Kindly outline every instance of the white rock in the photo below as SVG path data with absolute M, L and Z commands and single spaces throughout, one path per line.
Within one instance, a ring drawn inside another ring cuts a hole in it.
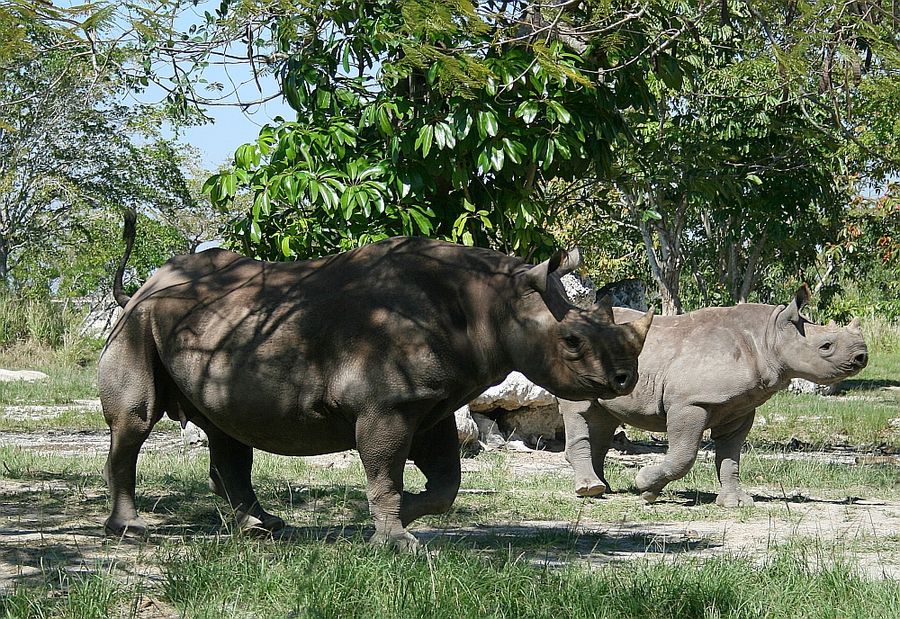
M 472 412 L 484 412 L 499 408 L 506 410 L 512 410 L 525 407 L 546 406 L 556 403 L 556 398 L 546 390 L 534 384 L 519 372 L 511 372 L 503 382 L 490 388 L 469 403 L 469 407 Z
M 506 442 L 505 447 L 506 451 L 517 452 L 529 452 L 533 451 L 523 440 L 519 439 L 514 439 Z
M 559 412 L 558 402 L 554 401 L 551 405 L 525 407 L 507 412 L 501 416 L 499 421 L 501 430 L 516 435 L 531 445 L 538 446 L 547 441 L 554 440 L 559 436 L 564 436 L 564 426 L 563 419 Z M 507 439 L 512 441 L 512 435 Z
M 31 382 L 48 379 L 48 375 L 40 371 L 26 370 L 12 370 L 0 369 L 0 382 L 9 382 L 18 381 Z
M 596 288 L 590 278 L 580 276 L 575 273 L 569 273 L 561 278 L 566 294 L 573 304 L 583 309 L 587 309 L 595 303 L 596 297 Z
M 797 393 L 828 395 L 832 395 L 838 392 L 839 388 L 839 384 L 827 385 L 820 385 L 808 380 L 800 378 L 793 378 L 787 388 L 788 392 Z
M 460 445 L 463 446 L 477 442 L 479 439 L 479 427 L 473 419 L 468 406 L 464 406 L 454 412 Z
M 204 431 L 194 424 L 188 421 L 185 426 L 181 431 L 182 440 L 185 447 L 193 445 L 208 445 L 208 438 Z
M 506 442 L 496 422 L 482 414 L 472 412 L 471 417 L 478 427 L 479 435 L 479 439 L 484 449 L 490 451 L 502 448 Z

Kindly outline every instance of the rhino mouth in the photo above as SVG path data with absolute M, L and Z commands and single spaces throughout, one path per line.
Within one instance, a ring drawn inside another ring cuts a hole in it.
M 593 393 L 595 397 L 602 399 L 610 399 L 616 397 L 621 394 L 616 393 L 605 380 L 594 376 L 582 375 L 580 381 L 587 389 Z
M 852 364 L 847 364 L 842 366 L 837 373 L 829 377 L 820 378 L 815 381 L 820 384 L 827 385 L 835 384 L 858 374 L 863 368 Z

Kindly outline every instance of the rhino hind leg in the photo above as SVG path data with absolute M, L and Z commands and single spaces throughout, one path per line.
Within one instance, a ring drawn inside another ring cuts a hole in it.
M 253 448 L 229 436 L 197 412 L 189 416 L 191 420 L 207 434 L 210 454 L 209 485 L 213 492 L 228 502 L 234 512 L 236 520 L 241 529 L 273 532 L 285 528 L 285 521 L 281 518 L 265 511 L 260 505 L 252 485 L 251 476 L 253 457 Z
M 669 410 L 667 414 L 667 428 L 669 443 L 669 448 L 662 462 L 645 466 L 638 473 L 635 484 L 643 499 L 649 503 L 654 502 L 667 484 L 683 477 L 688 473 L 695 462 L 708 417 L 707 411 L 701 407 L 689 406 L 681 408 Z
M 410 458 L 426 477 L 425 491 L 418 493 L 403 492 L 400 515 L 402 525 L 406 527 L 414 520 L 424 515 L 446 513 L 451 507 L 457 495 L 461 481 L 461 465 L 459 453 L 460 447 L 455 417 L 451 415 L 437 424 L 426 432 L 415 436 L 410 452 Z
M 724 427 L 713 429 L 712 435 L 715 445 L 715 458 L 717 475 L 721 485 L 721 489 L 716 499 L 716 504 L 723 507 L 743 507 L 752 506 L 754 502 L 751 496 L 740 488 L 739 469 L 742 446 L 752 426 L 755 416 L 755 410 L 744 417 L 737 419 L 734 423 Z
M 566 438 L 565 456 L 573 469 L 575 478 L 575 494 L 584 497 L 596 496 L 611 492 L 611 487 L 605 477 L 604 467 L 606 455 L 611 445 L 614 434 L 620 422 L 594 401 L 575 402 L 560 400 L 560 411 L 564 419 Z
M 144 537 L 147 533 L 147 525 L 137 512 L 135 503 L 136 470 L 139 451 L 155 424 L 161 418 L 162 413 L 152 376 L 144 375 L 139 371 L 126 372 L 114 377 L 112 382 L 105 379 L 103 373 L 99 379 L 102 409 L 111 433 L 109 454 L 102 473 L 109 489 L 112 505 L 111 513 L 105 522 L 105 530 L 107 534 L 119 537 Z

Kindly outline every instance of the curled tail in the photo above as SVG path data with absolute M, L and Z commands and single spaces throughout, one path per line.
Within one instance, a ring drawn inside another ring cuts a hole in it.
M 136 234 L 136 211 L 131 208 L 127 208 L 124 214 L 124 223 L 123 238 L 125 242 L 125 250 L 114 276 L 113 289 L 113 295 L 117 303 L 124 308 L 132 297 L 124 293 L 123 286 L 123 278 L 127 262 L 131 254 Z

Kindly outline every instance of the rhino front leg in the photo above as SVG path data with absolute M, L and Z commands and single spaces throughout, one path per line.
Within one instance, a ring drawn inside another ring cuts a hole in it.
M 636 478 L 636 485 L 643 499 L 649 503 L 654 502 L 664 487 L 670 482 L 681 478 L 688 473 L 696 459 L 700 442 L 708 420 L 708 413 L 704 408 L 697 406 L 687 406 L 667 411 L 667 429 L 669 441 L 669 449 L 661 463 L 646 466 L 641 469 Z
M 401 516 L 401 510 L 403 494 L 403 476 L 405 464 L 410 451 L 413 432 L 408 420 L 398 413 L 380 414 L 375 413 L 360 418 L 356 425 L 357 448 L 367 477 L 367 495 L 370 509 L 375 525 L 375 532 L 369 543 L 391 546 L 406 551 L 417 552 L 420 544 L 413 535 L 406 531 Z
M 191 420 L 207 433 L 210 454 L 209 485 L 212 491 L 227 501 L 234 511 L 238 525 L 244 530 L 257 530 L 276 531 L 285 527 L 285 521 L 281 518 L 265 511 L 260 505 L 252 485 L 251 478 L 253 459 L 253 448 L 227 435 L 203 416 L 192 416 Z
M 408 526 L 412 521 L 424 515 L 445 513 L 450 509 L 457 495 L 461 480 L 461 466 L 459 452 L 460 447 L 455 417 L 452 415 L 425 432 L 415 436 L 409 456 L 426 477 L 425 491 L 417 494 L 404 492 L 401 503 L 401 522 L 404 527 Z
M 604 469 L 605 458 L 610 446 L 619 421 L 611 415 L 597 401 L 582 401 L 578 402 L 559 399 L 559 408 L 564 420 L 566 439 L 566 458 L 572 467 L 575 475 L 575 491 L 578 496 L 596 496 L 611 491 L 611 487 L 605 478 Z
M 716 499 L 716 504 L 725 507 L 740 507 L 753 505 L 753 498 L 740 488 L 739 468 L 742 446 L 753 424 L 755 416 L 755 409 L 746 416 L 738 419 L 734 423 L 718 428 L 713 428 L 712 435 L 715 445 L 716 472 L 722 488 Z

